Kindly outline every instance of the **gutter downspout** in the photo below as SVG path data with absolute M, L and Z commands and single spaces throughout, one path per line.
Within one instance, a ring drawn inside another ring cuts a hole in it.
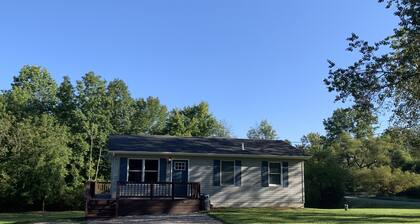
M 301 162 L 302 178 L 302 202 L 304 208 L 305 200 L 305 192 L 304 177 L 304 161 Z

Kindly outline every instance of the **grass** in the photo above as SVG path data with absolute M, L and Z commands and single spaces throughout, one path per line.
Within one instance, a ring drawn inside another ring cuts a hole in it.
M 65 211 L 63 212 L 44 212 L 46 213 L 38 212 L 34 212 L 12 213 L 0 213 L 0 224 L 19 223 L 24 223 L 47 222 L 75 222 L 77 223 L 84 222 L 84 211 Z
M 420 209 L 420 202 L 419 200 L 407 199 L 403 199 L 399 198 L 394 200 L 391 200 L 392 198 L 386 200 L 384 199 L 373 198 L 357 197 L 346 197 L 347 201 L 348 201 L 350 206 L 354 208 L 415 208 Z
M 420 209 L 370 208 L 357 208 L 346 211 L 343 209 L 312 209 L 308 208 L 300 209 L 287 209 L 265 208 L 243 208 L 233 209 L 227 208 L 225 209 L 220 209 L 210 212 L 211 216 L 227 224 L 240 223 L 420 223 Z

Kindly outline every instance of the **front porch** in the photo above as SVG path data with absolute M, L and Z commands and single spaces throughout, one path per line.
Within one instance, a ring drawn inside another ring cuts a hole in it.
M 90 182 L 86 183 L 85 190 L 86 203 L 85 207 L 86 217 L 110 217 L 122 215 L 166 214 L 182 214 L 196 212 L 200 211 L 200 183 L 185 182 L 187 183 L 165 182 L 148 183 L 144 182 L 123 182 L 119 181 L 116 186 L 116 195 L 111 194 L 111 182 Z

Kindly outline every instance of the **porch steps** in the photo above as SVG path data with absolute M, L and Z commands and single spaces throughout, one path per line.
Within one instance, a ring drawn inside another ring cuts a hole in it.
M 103 199 L 94 199 L 92 200 L 88 200 L 87 203 L 86 217 L 88 218 L 103 217 L 114 217 L 115 215 L 117 204 L 115 200 Z

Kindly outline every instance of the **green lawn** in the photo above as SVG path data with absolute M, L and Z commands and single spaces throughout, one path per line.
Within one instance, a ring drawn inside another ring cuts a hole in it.
M 307 223 L 420 223 L 420 209 L 412 209 L 371 208 L 357 208 L 346 211 L 343 209 L 312 209 L 308 208 L 302 209 L 286 209 L 264 208 L 252 208 L 230 209 L 226 208 L 212 211 L 210 215 L 226 223 Z
M 66 211 L 64 212 L 44 212 L 46 213 L 39 212 L 35 212 L 13 213 L 0 213 L 0 224 L 9 223 L 23 223 L 46 222 L 75 222 L 79 223 L 84 221 L 84 211 Z

